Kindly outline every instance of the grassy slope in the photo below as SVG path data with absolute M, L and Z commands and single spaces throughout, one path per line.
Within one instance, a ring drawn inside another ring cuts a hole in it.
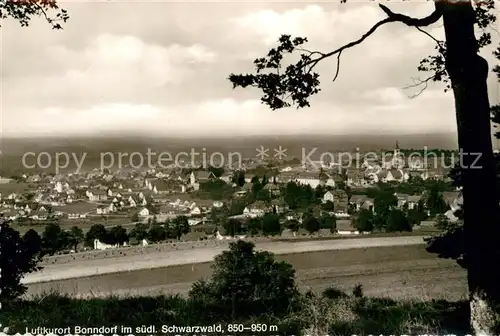
M 52 294 L 27 301 L 21 301 L 5 304 L 2 308 L 2 324 L 9 327 L 9 333 L 19 332 L 24 333 L 27 326 L 62 327 L 86 326 L 91 327 L 120 325 L 134 328 L 144 325 L 155 325 L 158 332 L 162 325 L 210 325 L 214 323 L 242 323 L 249 326 L 253 323 L 266 323 L 278 326 L 278 332 L 267 333 L 285 335 L 297 334 L 301 330 L 311 334 L 314 328 L 317 335 L 380 334 L 437 334 L 456 333 L 463 334 L 467 332 L 467 304 L 463 302 L 429 301 L 395 301 L 388 299 L 347 297 L 332 299 L 321 297 L 304 298 L 304 303 L 299 310 L 280 317 L 266 316 L 253 317 L 249 314 L 235 318 L 230 316 L 208 317 L 204 316 L 184 298 L 171 296 L 143 297 L 122 299 L 118 298 L 79 300 Z

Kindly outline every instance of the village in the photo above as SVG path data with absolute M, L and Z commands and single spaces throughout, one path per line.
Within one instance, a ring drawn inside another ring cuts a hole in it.
M 355 168 L 340 168 L 333 163 L 318 162 L 312 167 L 295 159 L 282 162 L 270 162 L 248 159 L 240 169 L 207 167 L 152 169 L 141 171 L 113 171 L 95 169 L 88 174 L 23 174 L 19 177 L 3 178 L 0 187 L 0 211 L 4 218 L 10 219 L 16 229 L 25 234 L 35 232 L 56 239 L 57 233 L 44 233 L 50 226 L 74 236 L 72 244 L 60 243 L 53 253 L 64 251 L 76 252 L 84 242 L 84 249 L 104 249 L 130 244 L 147 244 L 175 240 L 228 239 L 253 236 L 354 235 L 375 232 L 413 231 L 423 227 L 432 228 L 437 220 L 457 221 L 456 211 L 460 208 L 461 195 L 448 176 L 449 170 L 441 167 L 423 166 L 422 158 L 404 161 L 397 143 L 387 160 L 365 160 Z M 391 209 L 398 210 L 390 220 Z

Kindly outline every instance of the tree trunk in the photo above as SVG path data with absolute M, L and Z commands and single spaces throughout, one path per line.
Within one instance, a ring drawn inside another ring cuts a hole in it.
M 459 147 L 463 152 L 460 162 L 463 174 L 464 220 L 464 228 L 467 239 L 466 254 L 468 269 L 468 280 L 471 315 L 471 325 L 476 335 L 493 335 L 497 304 L 500 300 L 500 272 L 496 269 L 500 263 L 500 254 L 499 201 L 495 185 L 495 175 L 493 151 L 491 139 L 490 110 L 487 86 L 488 66 L 487 61 L 478 55 L 477 41 L 474 33 L 475 13 L 470 0 L 436 0 L 436 8 L 442 11 L 443 16 L 447 47 L 446 56 L 446 68 L 451 80 L 452 88 L 454 93 Z

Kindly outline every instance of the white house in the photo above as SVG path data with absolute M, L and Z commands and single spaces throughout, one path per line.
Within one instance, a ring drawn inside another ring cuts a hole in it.
M 335 183 L 334 179 L 330 176 L 329 175 L 326 181 L 325 185 L 331 187 L 335 187 L 336 184 Z
M 110 211 L 109 205 L 108 207 L 101 206 L 96 209 L 96 214 L 104 215 L 109 213 Z
M 199 207 L 195 206 L 190 212 L 191 215 L 197 215 L 201 214 L 201 211 Z
M 213 203 L 213 207 L 218 208 L 219 208 L 223 207 L 224 203 L 220 201 L 214 201 Z
M 140 210 L 138 214 L 140 216 L 145 216 L 143 217 L 150 216 L 151 213 L 149 209 L 148 208 L 144 208 Z
M 203 223 L 203 219 L 201 218 L 191 218 L 187 220 L 189 221 L 188 222 L 189 226 L 193 226 L 198 225 Z
M 54 188 L 54 191 L 55 189 L 58 193 L 62 193 L 64 189 L 63 190 L 63 186 L 61 182 L 57 182 Z
M 332 192 L 328 191 L 324 194 L 322 201 L 324 203 L 328 202 L 329 201 L 333 202 L 334 200 L 334 196 Z
M 272 209 L 263 202 L 262 201 L 258 201 L 248 206 L 244 209 L 243 214 L 253 217 L 263 216 L 266 212 L 270 212 Z
M 87 196 L 89 199 L 89 200 L 97 202 L 98 201 L 102 201 L 107 200 L 108 196 L 109 195 L 105 192 L 101 190 L 98 190 L 94 191 L 89 191 L 87 192 Z
M 349 219 L 351 217 L 348 213 L 344 212 L 334 212 L 334 216 L 338 219 Z
M 128 201 L 129 205 L 132 207 L 136 207 L 137 205 L 137 204 L 133 197 L 131 196 L 129 196 Z
M 404 176 L 402 170 L 392 169 L 388 171 L 387 170 L 386 181 L 389 182 L 394 181 L 398 181 L 400 182 L 404 180 Z
M 70 213 L 68 214 L 67 215 L 68 219 L 83 219 L 87 217 L 87 214 L 83 213 Z
M 231 240 L 235 239 L 236 240 L 241 239 L 245 239 L 246 237 L 245 235 L 235 236 L 234 237 L 230 236 L 222 236 L 218 230 L 216 233 L 216 238 L 219 240 Z
M 408 206 L 408 209 L 413 209 L 417 206 L 419 201 L 420 201 L 421 197 L 422 196 L 414 195 L 410 195 L 408 198 L 407 202 Z
M 296 178 L 296 180 L 298 184 L 307 185 L 311 186 L 314 190 L 317 186 L 321 184 L 321 180 L 319 178 L 319 174 L 317 173 L 309 173 L 303 172 L 305 173 L 299 173 Z
M 109 212 L 116 212 L 117 210 L 117 208 L 115 204 L 113 203 L 111 203 L 108 207 Z
M 47 220 L 49 212 L 48 212 L 46 208 L 42 206 L 42 207 L 39 208 L 34 215 L 31 216 L 32 219 L 37 220 Z
M 115 248 L 119 247 L 119 245 L 114 245 L 106 244 L 101 242 L 97 239 L 95 239 L 94 242 L 94 249 L 99 250 L 104 250 L 108 249 Z
M 214 174 L 212 172 L 204 171 L 192 171 L 190 175 L 190 183 L 194 188 L 195 184 L 198 184 L 198 186 L 200 182 L 205 182 L 216 178 Z

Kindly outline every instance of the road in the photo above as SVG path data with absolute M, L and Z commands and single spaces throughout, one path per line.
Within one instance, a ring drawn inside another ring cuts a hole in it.
M 214 257 L 224 251 L 227 247 L 204 248 L 166 252 L 158 252 L 141 255 L 120 256 L 113 258 L 86 260 L 76 260 L 69 263 L 48 265 L 41 271 L 27 275 L 21 283 L 28 284 L 67 279 L 86 277 L 121 272 L 128 272 L 146 269 L 162 268 L 170 266 L 208 262 L 212 261 Z M 423 236 L 405 236 L 403 237 L 384 237 L 337 240 L 332 240 L 297 242 L 266 242 L 256 244 L 257 250 L 266 250 L 276 254 L 286 254 L 335 250 L 342 250 L 358 248 L 416 245 L 423 244 Z

